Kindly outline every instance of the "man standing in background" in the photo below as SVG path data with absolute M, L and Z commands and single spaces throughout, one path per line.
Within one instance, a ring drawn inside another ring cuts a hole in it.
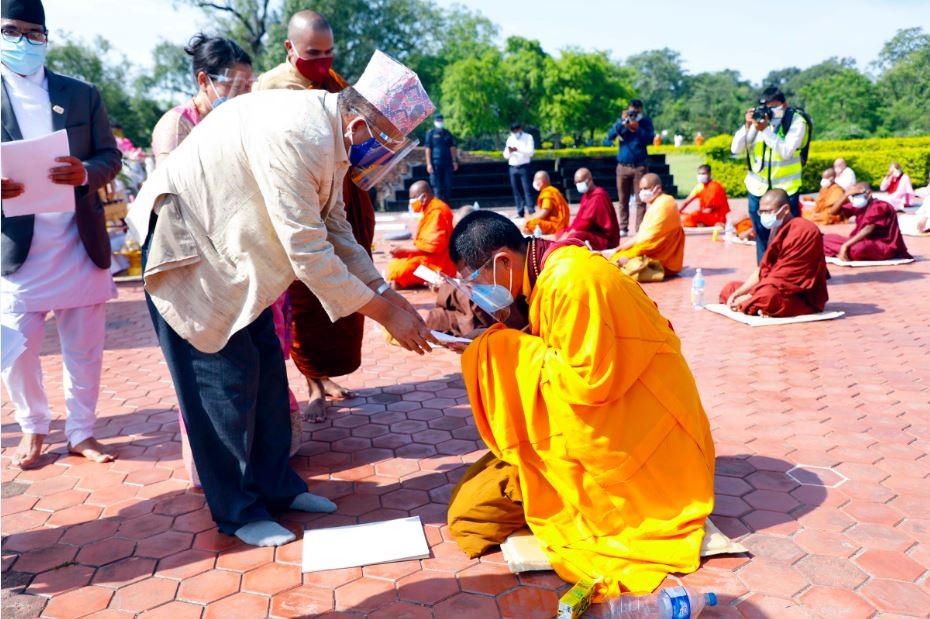
M 514 122 L 511 126 L 511 133 L 507 139 L 503 153 L 503 157 L 507 160 L 510 167 L 510 177 L 517 213 L 517 218 L 523 218 L 526 210 L 531 215 L 535 213 L 534 201 L 531 193 L 530 170 L 530 163 L 535 151 L 534 138 L 529 134 L 524 132 L 521 122 Z
M 647 146 L 653 142 L 655 134 L 651 118 L 644 116 L 642 100 L 634 99 L 629 102 L 628 109 L 623 112 L 620 120 L 611 128 L 604 145 L 611 145 L 618 137 L 620 141 L 617 158 L 616 180 L 618 192 L 620 236 L 627 236 L 631 231 L 629 211 L 630 198 L 634 197 L 636 204 L 636 227 L 645 215 L 646 206 L 637 195 L 641 177 L 647 172 Z
M 444 127 L 444 118 L 443 114 L 436 114 L 434 121 L 434 128 L 427 132 L 424 143 L 426 150 L 426 163 L 427 171 L 430 176 L 430 184 L 435 192 L 435 196 L 444 202 L 448 202 L 452 196 L 453 172 L 458 170 L 459 164 L 455 137 Z
M 121 159 L 100 94 L 94 86 L 44 69 L 48 37 L 42 0 L 2 0 L 2 142 L 41 138 L 58 130 L 67 130 L 70 154 L 56 158 L 56 164 L 48 172 L 52 183 L 74 187 L 74 210 L 2 217 L 2 324 L 22 335 L 27 349 L 1 374 L 15 408 L 15 416 L 24 436 L 11 464 L 27 469 L 37 463 L 52 419 L 43 381 L 40 357 L 47 313 L 54 311 L 62 354 L 66 412 L 65 433 L 70 451 L 100 463 L 114 460 L 115 454 L 93 437 L 102 366 L 106 319 L 105 302 L 117 295 L 110 272 L 111 247 L 97 190 L 115 178 L 121 167 Z M 27 188 L 15 178 L 2 178 L 3 206 L 28 206 Z

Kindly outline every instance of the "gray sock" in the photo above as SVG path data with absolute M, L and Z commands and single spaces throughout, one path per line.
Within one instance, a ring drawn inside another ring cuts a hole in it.
M 262 521 L 252 522 L 242 526 L 235 532 L 235 536 L 247 544 L 257 546 L 279 546 L 290 542 L 294 540 L 296 535 L 276 522 L 270 521 Z
M 296 496 L 290 506 L 291 509 L 306 512 L 311 512 L 330 513 L 336 511 L 337 507 L 331 500 L 306 492 Z

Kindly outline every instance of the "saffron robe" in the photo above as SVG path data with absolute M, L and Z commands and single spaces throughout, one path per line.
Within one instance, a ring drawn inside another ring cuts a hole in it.
M 618 218 L 609 195 L 606 190 L 600 187 L 594 187 L 582 196 L 579 209 L 568 230 L 563 233 L 562 238 L 573 239 L 589 243 L 593 250 L 599 251 L 615 247 L 619 244 L 620 239 Z
M 820 189 L 813 208 L 803 212 L 803 217 L 819 225 L 828 225 L 846 222 L 846 218 L 841 214 L 830 214 L 827 210 L 832 207 L 845 195 L 844 189 L 835 183 L 828 187 Z
M 547 257 L 534 287 L 526 277 L 523 288 L 529 299 L 529 333 L 494 326 L 468 346 L 462 358 L 463 376 L 479 433 L 494 457 L 482 462 L 495 467 L 497 459 L 515 468 L 520 492 L 498 483 L 496 491 L 522 503 L 525 519 L 559 575 L 569 582 L 600 576 L 596 599 L 626 591 L 651 592 L 668 573 L 685 573 L 697 570 L 705 520 L 714 508 L 714 450 L 709 425 L 692 375 L 682 355 L 679 339 L 640 286 L 604 258 L 581 247 L 559 247 Z M 453 494 L 449 509 L 450 530 L 456 537 L 468 538 L 468 528 L 483 521 L 493 525 L 499 516 L 512 519 L 511 511 L 494 509 L 486 483 L 468 484 L 469 479 L 481 480 L 479 463 Z
M 855 227 L 848 238 L 837 234 L 825 234 L 823 238 L 825 256 L 837 256 L 842 245 L 850 238 L 859 233 L 861 229 L 867 225 L 875 225 L 874 231 L 867 238 L 860 241 L 850 247 L 848 254 L 849 260 L 883 260 L 911 258 L 898 224 L 897 214 L 893 206 L 881 200 L 872 199 L 868 205 L 861 209 L 856 209 L 847 204 L 841 207 L 841 213 L 848 218 L 854 216 L 856 217 Z
M 452 277 L 456 276 L 456 269 L 449 255 L 449 243 L 453 228 L 453 213 L 446 203 L 434 197 L 424 208 L 422 217 L 419 223 L 414 242 L 416 249 L 396 256 L 388 263 L 386 279 L 402 288 L 406 288 L 424 285 L 424 281 L 413 274 L 421 264 Z
M 364 315 L 356 313 L 332 322 L 317 298 L 303 282 L 296 281 L 287 289 L 291 299 L 292 335 L 291 357 L 301 374 L 308 379 L 319 379 L 345 375 L 357 370 L 361 363 L 361 349 L 364 332 Z M 346 216 L 356 241 L 370 252 L 374 236 L 375 221 L 373 205 L 368 194 L 351 181 L 351 172 L 344 177 L 343 194 Z M 323 84 L 314 84 L 300 73 L 287 61 L 261 75 L 253 90 L 280 89 L 284 88 L 301 90 L 319 88 L 336 93 L 348 85 L 333 69 Z
M 688 227 L 725 225 L 726 221 L 726 216 L 730 209 L 725 189 L 717 180 L 710 180 L 707 184 L 699 183 L 693 190 L 689 197 L 698 196 L 699 209 L 694 212 L 681 214 L 682 226 Z
M 610 260 L 614 261 L 620 258 L 631 258 L 643 256 L 659 261 L 667 273 L 677 273 L 682 271 L 685 239 L 676 201 L 670 196 L 663 193 L 648 206 L 635 238 L 635 244 L 630 248 L 616 252 Z
M 822 312 L 828 299 L 827 282 L 828 275 L 823 250 L 822 235 L 816 224 L 801 218 L 793 217 L 779 227 L 770 241 L 759 267 L 759 282 L 749 291 L 751 298 L 740 306 L 739 310 L 748 315 L 762 314 L 774 317 L 788 317 Z M 725 286 L 720 295 L 720 302 L 724 303 L 741 286 L 742 282 L 731 282 Z
M 568 227 L 570 218 L 570 209 L 568 203 L 560 191 L 549 184 L 540 191 L 537 201 L 537 210 L 545 210 L 549 212 L 546 218 L 531 218 L 525 223 L 524 231 L 533 234 L 538 226 L 543 234 L 547 235 L 558 234 Z

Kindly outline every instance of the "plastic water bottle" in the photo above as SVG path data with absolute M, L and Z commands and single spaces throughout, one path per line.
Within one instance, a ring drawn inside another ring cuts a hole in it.
M 725 229 L 725 243 L 731 243 L 735 241 L 737 237 L 735 227 L 731 222 L 727 222 Z
M 535 227 L 533 234 L 534 238 L 541 238 L 543 237 L 543 233 L 540 226 L 537 224 Z
M 625 595 L 608 600 L 607 604 L 609 613 L 605 616 L 611 619 L 693 619 L 699 616 L 704 608 L 717 605 L 717 596 L 713 593 L 706 593 L 702 594 L 684 587 L 676 587 L 662 590 L 657 593 L 643 596 Z
M 701 267 L 698 268 L 692 281 L 691 294 L 691 304 L 694 309 L 702 309 L 704 306 L 704 300 L 705 282 Z
M 480 206 L 478 201 L 475 201 L 473 205 L 473 210 L 480 210 Z

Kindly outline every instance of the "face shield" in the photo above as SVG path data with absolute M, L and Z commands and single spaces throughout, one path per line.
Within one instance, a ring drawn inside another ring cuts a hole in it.
M 220 73 L 208 75 L 209 80 L 215 92 L 216 97 L 225 101 L 241 94 L 247 93 L 251 91 L 254 80 L 251 70 L 242 71 L 240 70 L 226 69 Z

